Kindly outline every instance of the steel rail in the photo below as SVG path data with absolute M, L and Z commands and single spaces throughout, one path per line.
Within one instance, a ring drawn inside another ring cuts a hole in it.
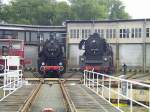
M 67 104 L 69 111 L 70 112 L 77 112 L 76 108 L 69 95 L 64 85 L 64 81 L 60 80 L 59 81 L 62 92 L 63 95 Z
M 36 88 L 35 90 L 34 88 L 34 90 L 31 94 L 27 99 L 25 102 L 25 104 L 21 107 L 20 108 L 18 111 L 19 112 L 28 112 L 31 105 L 33 101 L 40 89 L 42 84 L 42 82 L 40 82 Z

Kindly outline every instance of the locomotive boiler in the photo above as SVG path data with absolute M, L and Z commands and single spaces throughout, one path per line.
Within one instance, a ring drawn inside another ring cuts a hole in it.
M 61 77 L 62 75 L 65 71 L 65 65 L 66 67 L 65 58 L 65 43 L 64 43 L 60 41 L 53 35 L 51 35 L 49 39 L 50 40 L 46 40 L 42 47 L 42 49 L 39 53 L 38 66 L 38 70 L 40 74 L 42 74 L 43 77 Z
M 87 40 L 82 40 L 79 44 L 79 48 L 80 50 L 84 50 L 84 52 L 82 56 L 80 56 L 79 65 L 80 63 L 80 69 L 83 70 L 93 70 L 98 72 L 110 74 L 114 71 L 113 62 L 113 54 L 111 46 L 107 43 L 106 43 L 105 39 L 101 38 L 98 33 L 94 33 L 92 36 L 91 34 Z

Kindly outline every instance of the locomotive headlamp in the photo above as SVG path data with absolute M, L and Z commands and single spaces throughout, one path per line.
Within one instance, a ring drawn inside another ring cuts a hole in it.
M 96 41 L 97 40 L 92 40 L 92 43 L 95 43 Z
M 62 62 L 59 62 L 59 65 L 62 66 Z
M 46 63 L 42 62 L 42 66 L 46 65 L 44 64 Z
M 104 61 L 107 61 L 107 58 L 104 58 Z

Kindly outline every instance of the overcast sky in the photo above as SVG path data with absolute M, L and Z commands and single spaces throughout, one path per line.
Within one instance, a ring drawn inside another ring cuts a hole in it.
M 126 10 L 130 15 L 131 17 L 135 19 L 146 18 L 150 18 L 150 0 L 121 0 L 124 4 L 126 6 Z M 67 1 L 65 0 L 57 0 L 60 1 Z M 8 0 L 1 0 L 4 1 L 10 1 Z
M 132 17 L 132 18 L 136 19 L 143 18 L 150 18 L 150 11 L 149 13 L 150 9 L 150 0 L 121 0 L 124 4 L 126 6 L 126 10 Z

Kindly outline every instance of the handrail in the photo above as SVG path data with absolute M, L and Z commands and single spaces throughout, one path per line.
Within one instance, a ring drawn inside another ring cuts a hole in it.
M 125 98 L 125 99 L 129 100 L 130 104 L 130 112 L 133 112 L 133 103 L 136 104 L 140 105 L 140 106 L 145 108 L 146 109 L 150 111 L 150 85 L 139 82 L 134 81 L 121 78 L 112 76 L 105 74 L 99 73 L 92 71 L 84 70 L 84 85 L 89 88 L 94 92 L 100 96 L 112 105 L 114 106 L 111 102 L 111 96 L 112 94 L 116 94 L 117 96 L 116 101 L 117 99 L 117 106 L 114 107 L 116 108 L 122 112 L 124 112 L 122 108 L 120 108 L 120 102 L 121 98 Z M 141 87 L 148 88 L 148 91 L 147 89 L 148 94 L 147 96 L 149 104 L 145 104 L 133 98 L 133 86 L 135 85 Z M 117 85 L 116 89 L 113 88 L 112 85 L 114 81 L 115 81 Z M 125 90 L 125 93 L 121 92 L 123 91 L 123 89 Z M 125 88 L 124 89 L 123 86 L 124 85 Z M 107 91 L 107 93 L 103 93 Z M 109 93 L 108 94 L 108 95 L 105 94 Z M 106 83 L 107 81 L 107 85 Z
M 3 86 L 0 87 L 1 91 L 2 89 L 3 94 L 4 95 L 0 97 L 0 101 L 1 101 L 7 97 L 19 88 L 22 87 L 22 70 L 13 70 L 15 71 L 10 71 L 6 73 L 1 73 L 0 76 L 3 77 Z

